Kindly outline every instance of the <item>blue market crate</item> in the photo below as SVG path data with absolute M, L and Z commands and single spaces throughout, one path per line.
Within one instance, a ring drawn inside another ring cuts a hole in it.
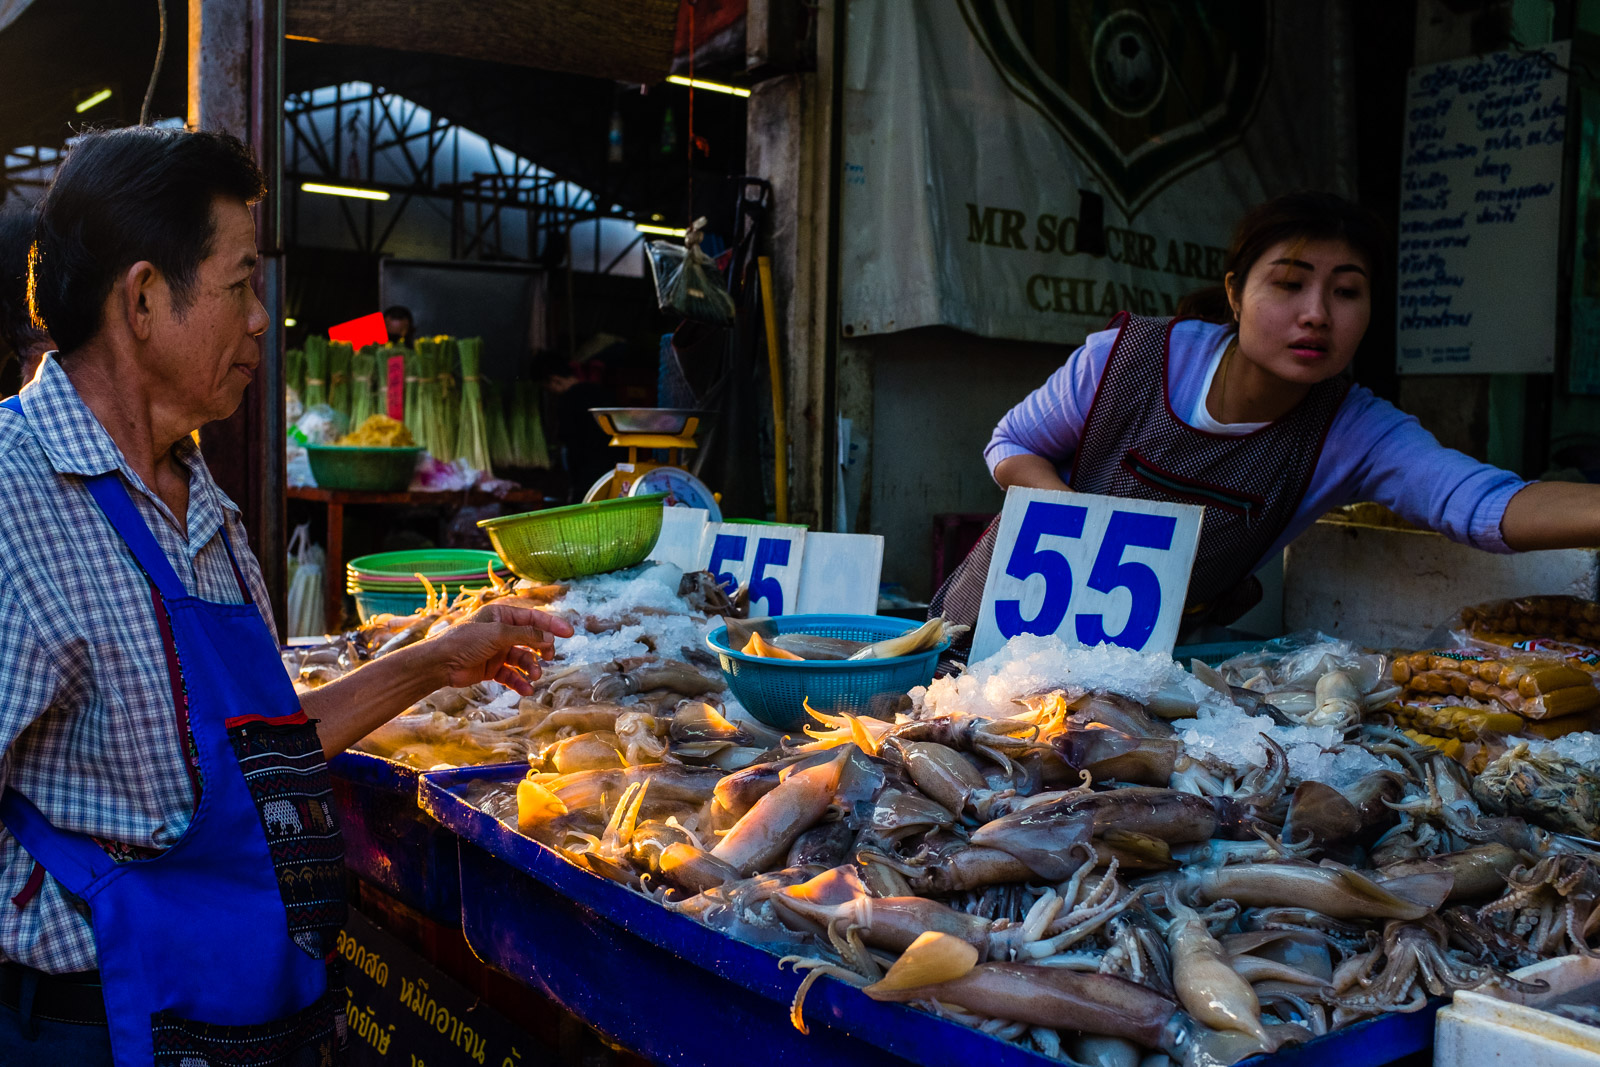
M 819 1064 L 876 1067 L 917 1064 L 927 1067 L 1060 1067 L 1056 1061 L 905 1006 L 877 1003 L 856 989 L 825 977 L 810 990 L 805 1007 L 808 1036 L 791 1027 L 787 1011 L 803 976 L 777 966 L 777 955 L 719 933 L 578 867 L 464 801 L 454 790 L 483 779 L 515 781 L 522 773 L 505 766 L 423 773 L 418 801 L 440 824 L 459 835 L 463 932 L 479 958 L 539 990 L 620 1046 L 660 1063 L 748 1066 L 756 1054 L 764 1067 Z M 1280 1054 L 1245 1062 L 1275 1067 L 1376 1067 L 1431 1046 L 1433 1005 L 1423 1012 L 1371 1020 Z
M 457 927 L 461 921 L 456 835 L 442 827 L 418 806 L 418 770 L 398 762 L 350 749 L 329 760 L 333 794 L 344 839 L 346 867 L 404 904 L 441 923 Z

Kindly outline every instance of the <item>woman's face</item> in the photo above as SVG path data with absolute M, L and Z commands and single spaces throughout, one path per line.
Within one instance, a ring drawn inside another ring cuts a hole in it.
M 1250 268 L 1242 286 L 1231 272 L 1226 280 L 1229 299 L 1239 323 L 1239 353 L 1252 363 L 1283 381 L 1309 386 L 1338 375 L 1349 365 L 1369 324 L 1371 307 L 1370 274 L 1365 258 L 1341 240 L 1290 240 L 1271 247 Z

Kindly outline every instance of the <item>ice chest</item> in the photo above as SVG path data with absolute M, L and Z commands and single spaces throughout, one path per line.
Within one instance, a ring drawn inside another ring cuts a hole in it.
M 908 1063 L 938 1067 L 1060 1067 L 1058 1062 L 908 1007 L 880 1003 L 832 979 L 821 979 L 807 995 L 804 1016 L 811 1033 L 802 1035 L 789 1023 L 789 1006 L 803 976 L 778 967 L 778 956 L 705 927 L 575 865 L 462 800 L 455 791 L 476 780 L 516 781 L 525 769 L 502 766 L 422 773 L 419 803 L 443 826 L 459 835 L 462 919 L 465 938 L 478 957 L 546 994 L 615 1043 L 657 1062 L 735 1067 L 816 1064 L 886 1067 Z M 1426 1048 L 1431 1038 L 1433 1007 L 1419 1013 L 1378 1018 L 1282 1053 L 1244 1062 L 1301 1067 L 1374 1067 Z
M 1600 981 L 1600 960 L 1573 955 L 1547 960 L 1515 972 L 1512 976 L 1525 981 L 1544 981 L 1551 987 L 1546 992 L 1525 994 L 1507 990 L 1457 992 L 1452 1003 L 1438 1013 L 1434 1063 L 1439 1067 L 1600 1067 L 1600 1028 L 1553 1014 L 1542 1006 L 1563 999 L 1565 994 Z

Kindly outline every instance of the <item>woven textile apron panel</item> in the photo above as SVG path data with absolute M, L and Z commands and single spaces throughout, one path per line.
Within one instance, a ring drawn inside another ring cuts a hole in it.
M 306 717 L 228 544 L 244 603 L 216 603 L 189 596 L 114 471 L 84 480 L 89 491 L 149 581 L 174 675 L 174 698 L 185 706 L 201 788 L 192 822 L 179 842 L 155 857 L 117 863 L 91 838 L 54 827 L 27 798 L 9 788 L 0 800 L 0 819 L 42 868 L 90 908 L 113 1053 L 118 1067 L 322 1067 L 343 1062 L 345 1034 L 343 984 L 336 980 L 335 938 L 345 918 L 342 841 L 329 807 L 331 788 L 315 726 Z
M 1168 385 L 1169 339 L 1175 319 L 1139 316 L 1123 312 L 1110 322 L 1118 331 L 1082 433 L 1069 484 L 1074 491 L 1126 498 L 1203 505 L 1206 509 L 1186 603 L 1187 612 L 1201 616 L 1210 603 L 1248 577 L 1258 560 L 1271 548 L 1296 513 L 1316 467 L 1326 436 L 1350 386 L 1342 378 L 1321 382 L 1288 414 L 1253 433 L 1236 436 L 1211 434 L 1186 425 L 1172 410 Z M 929 613 L 957 622 L 976 625 L 999 525 L 998 516 L 971 552 L 935 595 Z

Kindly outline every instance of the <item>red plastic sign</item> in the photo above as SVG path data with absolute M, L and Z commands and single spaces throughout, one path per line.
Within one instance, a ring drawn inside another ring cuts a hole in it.
M 331 340 L 344 341 L 350 343 L 357 350 L 368 345 L 383 345 L 388 343 L 388 334 L 383 315 L 380 311 L 330 327 L 328 334 Z

